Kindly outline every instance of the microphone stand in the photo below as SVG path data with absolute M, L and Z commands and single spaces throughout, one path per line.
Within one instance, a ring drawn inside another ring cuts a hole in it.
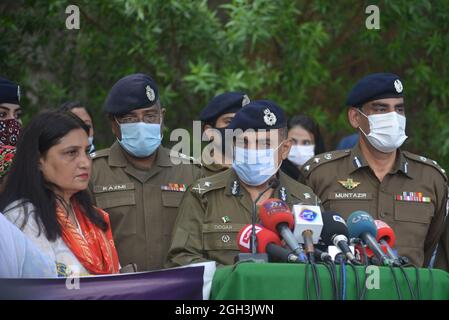
M 265 193 L 271 188 L 276 189 L 279 185 L 279 180 L 273 176 L 268 182 L 268 186 L 261 192 L 259 194 L 255 200 L 252 204 L 252 222 L 251 220 L 252 228 L 250 242 L 250 246 L 251 252 L 250 254 L 246 253 L 240 253 L 236 256 L 236 260 L 239 262 L 247 260 L 258 262 L 268 262 L 268 254 L 263 254 L 257 253 L 257 245 L 256 228 L 257 206 L 256 204 Z

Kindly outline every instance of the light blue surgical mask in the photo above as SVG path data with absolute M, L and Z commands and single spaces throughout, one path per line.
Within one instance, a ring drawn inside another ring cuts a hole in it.
M 89 153 L 91 153 L 95 151 L 95 147 L 93 143 L 93 136 L 89 136 L 88 139 L 88 140 L 90 147 Z
M 122 147 L 128 152 L 136 157 L 141 158 L 147 157 L 154 153 L 160 145 L 162 140 L 161 131 L 161 124 L 154 124 L 142 122 L 138 122 L 136 123 L 125 123 L 119 124 L 121 130 L 121 134 L 122 138 L 119 142 Z
M 239 178 L 246 184 L 252 186 L 258 186 L 263 184 L 271 178 L 278 171 L 280 164 L 276 167 L 275 160 L 275 153 L 279 147 L 272 149 L 248 149 L 236 147 L 234 152 L 235 156 L 232 166 Z

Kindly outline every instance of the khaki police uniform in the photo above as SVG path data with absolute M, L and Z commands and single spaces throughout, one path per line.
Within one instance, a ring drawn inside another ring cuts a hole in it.
M 364 210 L 370 214 L 376 219 L 383 220 L 392 227 L 396 235 L 396 248 L 400 256 L 407 256 L 416 266 L 427 266 L 443 231 L 443 221 L 445 217 L 448 192 L 446 175 L 444 171 L 435 161 L 398 149 L 397 159 L 391 172 L 380 182 L 363 157 L 359 144 L 353 149 L 326 153 L 314 157 L 303 166 L 303 172 L 306 177 L 306 183 L 319 197 L 325 210 L 331 210 L 341 214 L 346 220 L 353 211 Z
M 167 267 L 183 265 L 211 260 L 224 265 L 233 264 L 235 256 L 239 253 L 237 242 L 237 234 L 245 225 L 251 223 L 252 201 L 250 194 L 241 185 L 233 168 L 212 176 L 194 182 L 183 198 L 179 211 L 168 256 Z M 280 183 L 277 189 L 273 191 L 272 197 L 286 201 L 290 208 L 295 204 L 301 203 L 308 204 L 314 204 L 318 200 L 309 187 L 298 183 L 282 172 L 279 172 L 279 179 Z
M 101 150 L 92 155 L 93 161 L 92 177 L 90 183 L 90 190 L 97 206 L 108 212 L 110 216 L 111 226 L 121 265 L 136 263 L 139 271 L 159 269 L 163 266 L 169 246 L 172 231 L 181 199 L 189 184 L 201 177 L 200 165 L 192 164 L 192 158 L 179 154 L 173 158 L 183 163 L 177 165 L 173 164 L 170 158 L 169 150 L 161 146 L 157 150 L 155 162 L 149 170 L 138 170 L 128 162 L 119 143 L 115 142 L 110 149 Z

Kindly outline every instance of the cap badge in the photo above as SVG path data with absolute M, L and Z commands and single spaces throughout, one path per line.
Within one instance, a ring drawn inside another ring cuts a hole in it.
M 275 125 L 277 121 L 276 115 L 267 108 L 267 109 L 264 110 L 264 121 L 266 125 L 271 126 Z
M 248 104 L 250 103 L 250 101 L 249 97 L 245 94 L 243 97 L 242 103 L 242 107 L 243 107 Z
M 338 182 L 345 188 L 349 190 L 353 190 L 354 189 L 359 185 L 362 183 L 354 181 L 352 180 L 354 179 L 349 178 L 345 181 L 346 180 L 339 180 Z
M 145 87 L 146 91 L 147 98 L 148 98 L 150 102 L 153 102 L 155 99 L 155 93 L 153 89 L 148 85 Z
M 400 80 L 398 79 L 394 81 L 394 85 L 397 92 L 397 93 L 401 93 L 403 90 L 403 86 Z

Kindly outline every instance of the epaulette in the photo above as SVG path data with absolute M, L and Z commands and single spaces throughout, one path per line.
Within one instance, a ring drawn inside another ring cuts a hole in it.
M 96 151 L 90 154 L 91 159 L 93 159 L 93 160 L 98 158 L 103 157 L 109 156 L 110 152 L 110 148 L 106 148 L 108 149 L 104 149 L 97 151 Z
M 191 192 L 199 196 L 202 196 L 208 192 L 226 187 L 226 183 L 228 174 L 230 174 L 226 171 L 224 171 L 209 177 L 202 178 L 193 183 L 190 187 Z
M 425 164 L 434 168 L 443 176 L 446 182 L 448 181 L 447 174 L 446 176 L 446 171 L 441 167 L 440 167 L 436 161 L 426 158 L 427 157 L 417 155 L 407 151 L 402 151 L 405 157 L 412 160 Z
M 331 162 L 345 157 L 350 155 L 351 149 L 346 149 L 348 150 L 338 150 L 320 154 L 315 156 L 306 162 L 303 166 L 301 170 L 304 176 L 307 178 L 313 170 L 326 163 L 330 163 Z

